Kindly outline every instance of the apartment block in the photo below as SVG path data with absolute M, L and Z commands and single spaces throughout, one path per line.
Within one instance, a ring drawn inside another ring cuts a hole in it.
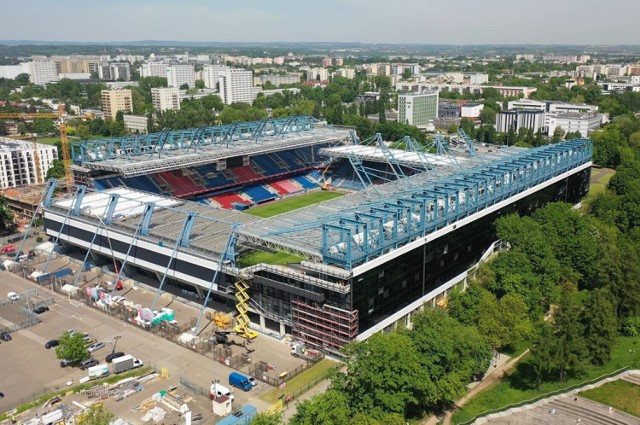
M 121 90 L 103 90 L 101 91 L 103 110 L 106 119 L 115 119 L 118 111 L 127 112 L 133 112 L 132 103 L 132 97 L 131 90 L 125 89 Z
M 254 89 L 253 82 L 253 76 L 252 71 L 243 70 L 243 69 L 229 68 L 223 71 L 222 71 L 219 77 L 220 96 L 226 105 L 236 102 L 252 103 L 257 95 L 257 91 Z
M 174 87 L 170 87 L 168 88 L 151 88 L 153 108 L 159 111 L 174 110 L 180 110 L 180 96 L 179 89 Z
M 195 70 L 193 65 L 172 65 L 167 67 L 166 71 L 166 75 L 167 81 L 169 87 L 174 87 L 179 88 L 186 84 L 190 88 L 195 87 L 195 83 L 196 77 Z
M 166 63 L 154 62 L 150 62 L 142 64 L 140 69 L 140 73 L 141 77 L 167 77 L 167 70 L 168 66 Z
M 37 149 L 38 161 L 40 165 L 40 179 L 38 179 L 38 173 L 36 169 L 36 160 L 32 141 L 20 141 L 4 138 L 0 138 L 0 187 L 2 189 L 24 185 L 42 183 L 49 168 L 53 165 L 53 161 L 58 159 L 57 147 L 51 145 L 37 144 Z
M 148 117 L 144 116 L 124 115 L 123 118 L 125 129 L 131 133 L 138 134 L 148 133 Z

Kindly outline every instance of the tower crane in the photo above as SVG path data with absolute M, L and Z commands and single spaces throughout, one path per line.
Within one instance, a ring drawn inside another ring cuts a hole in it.
M 23 113 L 19 112 L 13 113 L 0 113 L 0 119 L 6 118 L 11 119 L 17 119 L 28 120 L 48 118 L 49 119 L 57 119 L 59 122 L 59 128 L 61 143 L 62 155 L 65 173 L 65 180 L 68 188 L 72 186 L 71 162 L 69 144 L 66 132 L 66 127 L 64 121 L 64 106 L 61 102 L 56 113 L 52 112 L 48 113 Z M 38 152 L 36 137 L 32 137 L 36 174 L 36 183 L 44 181 L 41 171 L 40 158 Z M 92 114 L 77 115 L 73 118 L 88 119 L 94 118 Z

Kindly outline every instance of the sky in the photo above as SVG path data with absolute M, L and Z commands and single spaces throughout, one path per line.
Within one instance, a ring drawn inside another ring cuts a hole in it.
M 0 40 L 27 40 L 93 42 L 150 40 L 244 42 L 343 42 L 443 44 L 640 44 L 640 34 L 637 30 L 637 20 L 640 15 L 640 0 L 438 0 L 126 0 L 22 0 L 0 2 Z

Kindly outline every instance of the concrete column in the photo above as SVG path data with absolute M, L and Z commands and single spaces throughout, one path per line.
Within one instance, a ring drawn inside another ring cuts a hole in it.
M 285 335 L 286 331 L 286 329 L 285 325 L 283 321 L 280 321 L 280 336 L 283 337 Z
M 259 323 L 260 327 L 262 330 L 266 330 L 266 321 L 264 316 L 263 315 L 259 315 Z

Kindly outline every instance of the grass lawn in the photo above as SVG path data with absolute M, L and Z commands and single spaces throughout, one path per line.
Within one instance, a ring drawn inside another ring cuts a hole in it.
M 608 383 L 600 387 L 580 393 L 580 396 L 606 405 L 635 416 L 640 417 L 640 386 L 621 380 Z
M 309 389 L 309 384 L 313 382 L 314 386 L 330 369 L 336 367 L 336 363 L 327 359 L 323 359 L 314 365 L 290 380 L 286 382 L 286 386 L 285 390 L 274 388 L 260 396 L 260 399 L 268 403 L 275 403 L 281 395 L 296 393 L 301 393 L 300 390 L 303 392 Z
M 540 395 L 567 388 L 618 370 L 626 366 L 633 368 L 640 368 L 640 357 L 636 352 L 640 347 L 640 339 L 631 337 L 618 337 L 616 344 L 612 352 L 612 360 L 603 366 L 589 366 L 584 377 L 568 379 L 565 383 L 558 381 L 543 383 L 538 391 L 532 383 L 532 372 L 526 356 L 508 377 L 496 385 L 480 393 L 453 415 L 453 423 L 458 424 L 471 419 L 477 415 L 489 410 L 532 399 Z
M 56 143 L 60 142 L 60 137 L 48 137 L 46 138 L 39 138 L 37 139 L 37 143 L 52 145 L 56 144 Z
M 611 169 L 603 168 L 592 168 L 591 180 L 590 184 L 589 197 L 594 197 L 599 194 L 603 192 L 611 179 L 615 173 L 615 170 Z
M 259 251 L 255 251 L 242 256 L 238 259 L 238 265 L 242 268 L 261 263 L 277 264 L 298 263 L 304 259 L 295 255 L 280 251 L 273 253 Z
M 338 192 L 324 191 L 314 191 L 305 195 L 301 195 L 249 209 L 245 211 L 246 213 L 265 218 L 301 208 L 344 195 Z

